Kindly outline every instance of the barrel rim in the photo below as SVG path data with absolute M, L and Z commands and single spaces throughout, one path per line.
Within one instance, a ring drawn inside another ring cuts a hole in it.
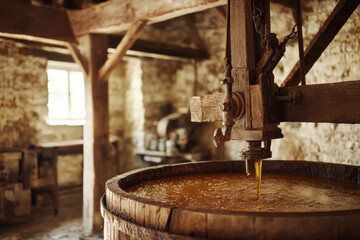
M 184 163 L 170 164 L 155 166 L 134 170 L 117 176 L 107 181 L 106 184 L 107 190 L 109 190 L 113 193 L 132 200 L 155 206 L 172 209 L 182 209 L 186 211 L 205 213 L 209 213 L 225 215 L 233 215 L 273 217 L 301 217 L 305 216 L 309 217 L 316 216 L 334 216 L 348 214 L 355 214 L 360 213 L 360 209 L 341 210 L 325 211 L 293 212 L 261 212 L 245 211 L 223 210 L 200 208 L 185 206 L 179 206 L 166 203 L 136 196 L 126 191 L 121 187 L 122 183 L 120 182 L 130 176 L 135 176 L 138 174 L 158 169 L 171 168 L 189 165 L 210 164 L 214 163 L 219 164 L 231 164 L 235 162 L 240 163 L 244 161 L 222 161 L 215 160 L 211 161 L 207 161 Z M 360 172 L 360 168 L 356 166 L 339 164 L 315 162 L 306 161 L 306 163 L 312 163 L 321 166 L 329 166 L 353 168 Z M 270 160 L 265 162 L 282 163 L 305 163 L 305 161 L 272 160 Z M 360 184 L 357 179 L 357 183 L 351 182 L 354 184 Z M 187 174 L 197 174 L 196 172 L 190 173 Z M 216 172 L 221 174 L 221 171 Z M 166 175 L 161 177 L 167 177 Z

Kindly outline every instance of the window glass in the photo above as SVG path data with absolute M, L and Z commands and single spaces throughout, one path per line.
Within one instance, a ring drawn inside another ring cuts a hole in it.
M 50 69 L 47 70 L 48 78 L 48 91 L 51 93 L 68 93 L 68 74 L 66 70 Z
M 54 125 L 78 125 L 84 124 L 85 116 L 85 102 L 84 79 L 83 72 L 75 70 L 74 66 L 67 68 L 68 64 L 63 66 L 57 62 L 55 67 L 48 66 L 47 72 L 48 76 L 48 123 Z
M 49 97 L 48 105 L 49 113 L 48 111 L 49 118 L 54 119 L 65 119 L 69 118 L 69 96 L 66 94 L 51 94 L 47 97 Z
M 71 118 L 78 119 L 84 119 L 85 117 L 85 100 L 83 95 L 77 94 L 72 94 L 70 99 L 71 103 L 71 109 L 70 114 Z
M 80 94 L 84 95 L 84 77 L 82 72 L 78 72 L 72 71 L 70 73 L 70 91 L 71 93 Z

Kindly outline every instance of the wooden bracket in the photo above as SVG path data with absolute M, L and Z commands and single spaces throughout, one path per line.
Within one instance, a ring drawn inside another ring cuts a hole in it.
M 221 20 L 222 22 L 226 23 L 226 12 L 223 7 L 220 6 L 218 7 L 213 8 L 213 10 L 218 16 Z
M 332 12 L 328 17 L 305 51 L 304 62 L 304 75 L 308 72 L 337 34 L 342 27 L 346 22 L 353 12 L 356 9 L 360 2 L 359 0 L 340 0 Z M 286 79 L 282 82 L 281 87 L 292 86 L 297 86 L 300 82 L 300 62 L 298 61 L 289 74 Z
M 133 23 L 124 36 L 121 41 L 116 48 L 114 54 L 110 56 L 104 64 L 99 71 L 99 75 L 98 77 L 99 81 L 107 81 L 107 77 L 117 64 L 121 61 L 127 50 L 129 50 L 136 40 L 144 28 L 146 24 L 146 21 L 138 21 Z
M 77 45 L 73 43 L 66 43 L 66 45 L 71 54 L 71 55 L 76 63 L 81 67 L 83 71 L 86 76 L 88 75 L 88 64 L 86 58 L 85 59 L 79 50 Z

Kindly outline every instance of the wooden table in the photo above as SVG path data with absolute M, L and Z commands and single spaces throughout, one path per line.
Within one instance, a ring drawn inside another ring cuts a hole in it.
M 54 209 L 55 213 L 58 214 L 58 194 L 57 187 L 58 189 L 57 176 L 57 159 L 58 155 L 62 155 L 77 154 L 83 153 L 83 139 L 75 139 L 77 140 L 72 140 L 57 142 L 46 142 L 38 143 L 30 147 L 33 149 L 35 149 L 38 154 L 38 158 L 39 162 L 45 161 L 49 161 L 50 165 L 52 169 L 53 175 L 43 178 L 39 178 L 31 183 L 31 188 L 38 189 L 49 189 L 53 197 Z M 117 168 L 117 173 L 119 169 L 118 158 L 118 138 L 114 136 L 110 136 L 110 142 L 114 147 L 116 151 L 115 156 L 117 162 L 116 166 Z
M 144 150 L 142 151 L 137 151 L 136 154 L 138 157 L 144 161 L 154 164 L 166 164 L 184 162 L 193 162 L 205 160 L 209 160 L 211 154 L 209 153 L 202 153 L 198 152 L 194 153 L 168 153 L 160 151 Z

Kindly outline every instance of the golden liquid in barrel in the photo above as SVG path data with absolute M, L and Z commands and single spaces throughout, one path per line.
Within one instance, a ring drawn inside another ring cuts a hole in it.
M 360 187 L 356 184 L 316 178 L 288 175 L 263 174 L 263 180 L 261 188 L 261 198 L 258 199 L 260 186 L 257 187 L 254 178 L 249 178 L 245 174 L 235 173 L 227 174 L 203 174 L 179 176 L 147 181 L 132 187 L 127 190 L 137 196 L 171 204 L 179 206 L 186 206 L 211 209 L 241 211 L 286 212 L 309 212 L 360 209 Z

